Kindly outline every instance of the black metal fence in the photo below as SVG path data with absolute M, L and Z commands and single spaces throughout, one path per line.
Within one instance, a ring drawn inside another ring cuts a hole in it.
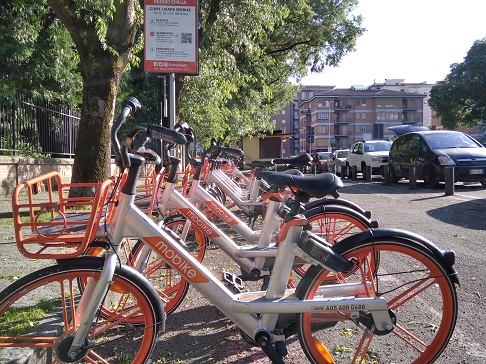
M 22 98 L 12 101 L 0 102 L 0 155 L 22 155 L 57 158 L 70 158 L 74 156 L 76 136 L 79 126 L 80 113 L 76 111 L 44 101 L 40 101 Z

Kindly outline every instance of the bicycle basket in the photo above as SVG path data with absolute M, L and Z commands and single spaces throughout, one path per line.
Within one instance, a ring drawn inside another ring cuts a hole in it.
M 28 258 L 43 259 L 64 259 L 76 257 L 84 252 L 88 244 L 95 238 L 100 224 L 110 219 L 114 209 L 114 204 L 109 204 L 109 208 L 105 208 L 106 203 L 111 195 L 116 184 L 114 179 L 107 180 L 102 183 L 81 183 L 75 184 L 63 183 L 59 172 L 51 172 L 22 183 L 15 187 L 12 198 L 12 209 L 17 246 L 21 253 Z M 77 188 L 91 189 L 94 193 L 92 197 L 69 197 L 69 191 Z

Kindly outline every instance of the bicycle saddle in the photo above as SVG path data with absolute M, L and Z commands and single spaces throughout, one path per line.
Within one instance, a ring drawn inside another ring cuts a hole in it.
M 259 176 L 273 186 L 278 187 L 288 186 L 293 187 L 313 197 L 321 198 L 327 195 L 331 195 L 335 197 L 338 195 L 337 190 L 338 189 L 343 187 L 343 183 L 339 177 L 332 173 L 323 173 L 318 175 L 302 176 L 276 172 L 263 171 L 259 173 Z
M 274 166 L 274 164 L 271 160 L 269 161 L 261 161 L 255 160 L 257 161 L 253 161 L 248 165 L 251 167 L 268 168 Z
M 302 153 L 298 155 L 298 156 L 290 158 L 279 158 L 273 159 L 273 164 L 289 164 L 298 167 L 302 167 L 307 165 L 308 163 L 312 161 L 312 157 L 307 153 Z

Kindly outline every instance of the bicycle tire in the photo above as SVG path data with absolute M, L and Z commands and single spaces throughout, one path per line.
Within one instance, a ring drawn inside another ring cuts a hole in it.
M 29 357 L 36 358 L 36 363 L 74 362 L 66 355 L 75 331 L 76 321 L 75 317 L 79 302 L 78 278 L 83 277 L 97 279 L 103 266 L 103 259 L 95 257 L 80 257 L 60 262 L 56 265 L 47 267 L 34 272 L 14 282 L 0 293 L 0 324 L 2 335 L 0 342 L 0 362 L 21 358 L 25 360 Z M 164 319 L 164 314 L 162 304 L 156 292 L 142 275 L 130 268 L 122 265 L 117 265 L 112 284 L 105 298 L 104 305 L 110 304 L 117 307 L 108 318 L 96 317 L 90 332 L 88 346 L 78 354 L 76 362 L 89 363 L 99 362 L 118 363 L 122 357 L 125 363 L 144 363 L 148 361 L 155 345 L 158 331 Z M 125 318 L 135 316 L 144 324 L 138 326 L 128 325 Z M 16 323 L 20 320 L 29 320 L 22 327 Z
M 352 209 L 339 205 L 333 205 L 329 202 L 328 204 L 319 206 L 304 212 L 304 216 L 306 216 L 308 224 L 312 226 L 312 233 L 324 239 L 330 244 L 334 244 L 352 235 L 374 227 L 374 223 L 362 214 Z M 296 275 L 292 275 L 289 279 L 289 288 L 295 288 L 302 277 L 311 265 L 303 263 L 293 269 Z
M 298 313 L 296 319 L 297 332 L 301 346 L 310 362 L 315 363 L 354 363 L 369 362 L 378 363 L 401 362 L 421 364 L 435 362 L 447 345 L 453 332 L 457 316 L 457 295 L 454 283 L 454 274 L 441 257 L 418 240 L 404 234 L 378 234 L 379 236 L 363 233 L 364 238 L 339 243 L 333 247 L 336 252 L 349 259 L 354 259 L 358 269 L 340 279 L 348 283 L 371 282 L 372 289 L 367 293 L 369 297 L 380 296 L 385 298 L 396 319 L 393 330 L 382 336 L 372 333 L 368 327 L 361 331 L 351 317 L 349 309 L 343 308 L 340 313 Z M 314 266 L 309 269 L 296 290 L 296 296 L 300 299 L 311 299 L 317 295 L 319 286 L 323 283 L 328 284 L 327 277 L 332 274 L 322 267 Z M 363 317 L 370 314 L 360 310 Z M 379 263 L 372 262 L 379 257 Z

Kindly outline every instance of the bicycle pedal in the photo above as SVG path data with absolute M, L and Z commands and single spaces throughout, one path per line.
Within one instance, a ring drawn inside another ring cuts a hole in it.
M 229 272 L 224 272 L 223 275 L 223 279 L 224 283 L 235 291 L 235 293 L 242 293 L 244 289 L 244 283 L 242 279 L 234 274 Z

